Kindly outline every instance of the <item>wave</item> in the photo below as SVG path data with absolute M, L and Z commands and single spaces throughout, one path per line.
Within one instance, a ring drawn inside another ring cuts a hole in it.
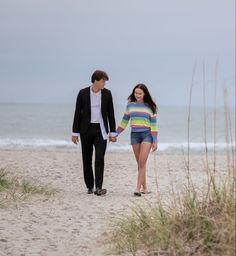
M 69 141 L 62 140 L 44 139 L 0 139 L 0 148 L 11 147 L 23 148 L 28 147 L 69 147 L 71 146 L 71 142 Z
M 158 151 L 161 152 L 168 152 L 173 153 L 186 152 L 188 148 L 188 143 L 186 142 L 181 142 L 183 143 L 178 142 L 174 143 L 164 143 L 160 142 L 158 146 Z M 212 151 L 215 149 L 214 148 L 219 151 L 221 151 L 225 150 L 230 147 L 233 147 L 235 150 L 235 144 L 231 145 L 232 144 L 222 143 L 217 143 L 209 142 L 211 143 L 207 143 L 207 147 L 208 151 Z M 123 145 L 118 143 L 114 143 L 114 144 L 108 146 L 108 150 L 113 151 L 132 151 L 132 146 L 127 144 Z M 190 151 L 195 152 L 200 152 L 205 150 L 206 149 L 206 145 L 205 143 L 197 142 L 190 142 L 189 145 Z
M 32 148 L 51 148 L 72 149 L 80 149 L 80 143 L 78 147 L 69 140 L 65 140 L 43 139 L 12 139 L 6 138 L 8 139 L 0 139 L 0 149 L 13 148 L 17 149 Z M 172 143 L 160 142 L 159 145 L 158 151 L 163 152 L 168 152 L 173 153 L 186 151 L 188 148 L 188 142 L 180 142 Z M 110 152 L 132 152 L 132 146 L 127 142 L 120 143 L 119 141 L 115 143 L 108 143 L 107 150 Z M 210 151 L 213 151 L 215 146 L 217 150 L 224 150 L 231 147 L 235 148 L 235 144 L 232 145 L 222 142 L 214 144 L 213 142 L 207 143 L 207 149 Z M 190 150 L 196 152 L 205 150 L 206 144 L 201 142 L 191 142 L 189 144 Z

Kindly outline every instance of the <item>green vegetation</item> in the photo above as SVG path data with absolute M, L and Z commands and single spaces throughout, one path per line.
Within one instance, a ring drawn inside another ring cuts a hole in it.
M 203 198 L 194 193 L 187 192 L 182 195 L 181 199 L 173 203 L 167 210 L 160 203 L 154 206 L 149 205 L 141 206 L 136 206 L 133 210 L 131 215 L 122 217 L 115 225 L 114 230 L 110 238 L 111 241 L 117 254 L 128 252 L 132 255 L 139 255 L 140 251 L 144 255 L 179 255 L 183 256 L 188 255 L 234 255 L 235 251 L 235 211 L 236 207 L 234 193 L 228 183 L 227 186 L 219 186 L 207 198 Z
M 13 177 L 4 169 L 2 167 L 0 170 L 0 207 L 3 207 L 8 205 L 13 202 L 16 202 L 24 200 L 30 197 L 31 196 L 37 195 L 41 195 L 47 198 L 48 198 L 52 195 L 55 194 L 56 190 L 54 189 L 48 188 L 47 186 L 43 186 L 35 182 L 31 182 L 24 179 L 21 179 Z

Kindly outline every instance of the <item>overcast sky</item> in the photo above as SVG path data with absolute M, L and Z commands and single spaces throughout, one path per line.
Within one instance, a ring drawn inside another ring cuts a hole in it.
M 207 93 L 210 104 L 214 85 L 215 67 L 218 57 L 219 65 L 217 74 L 219 102 L 223 84 L 229 88 L 230 102 L 234 104 L 235 90 L 235 0 L 228 0 L 111 0 L 0 0 L 0 102 L 13 102 L 74 103 L 79 89 L 90 84 L 91 73 L 96 69 L 106 70 L 110 78 L 107 87 L 113 92 L 115 104 L 125 102 L 133 87 L 138 83 L 142 82 L 146 84 L 156 101 L 161 105 L 187 105 L 189 90 L 194 62 L 196 61 L 197 65 L 195 78 L 193 103 L 202 105 L 202 97 L 203 63 L 205 63 Z

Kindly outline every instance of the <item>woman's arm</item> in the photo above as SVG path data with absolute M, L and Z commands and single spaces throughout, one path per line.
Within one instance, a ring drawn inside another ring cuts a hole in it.
M 125 114 L 124 114 L 119 126 L 118 127 L 116 130 L 118 136 L 122 131 L 124 131 L 128 124 L 130 117 L 129 109 L 128 105 L 127 105 Z
M 157 114 L 151 114 L 150 117 L 150 123 L 151 133 L 153 138 L 153 142 L 157 142 L 158 140 L 158 131 L 157 118 Z

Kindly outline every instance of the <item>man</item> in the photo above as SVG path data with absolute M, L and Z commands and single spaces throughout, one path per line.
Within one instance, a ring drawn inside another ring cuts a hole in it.
M 104 165 L 104 159 L 108 137 L 112 142 L 116 142 L 116 128 L 112 95 L 110 91 L 104 87 L 109 78 L 105 71 L 97 70 L 92 74 L 91 79 L 92 85 L 80 90 L 77 99 L 73 123 L 72 140 L 73 143 L 78 144 L 80 136 L 81 143 L 83 164 L 84 180 L 89 194 L 95 194 L 99 196 L 106 194 L 107 190 L 102 188 L 103 183 Z M 93 147 L 95 150 L 95 186 L 96 190 L 94 192 L 94 177 L 92 163 Z

